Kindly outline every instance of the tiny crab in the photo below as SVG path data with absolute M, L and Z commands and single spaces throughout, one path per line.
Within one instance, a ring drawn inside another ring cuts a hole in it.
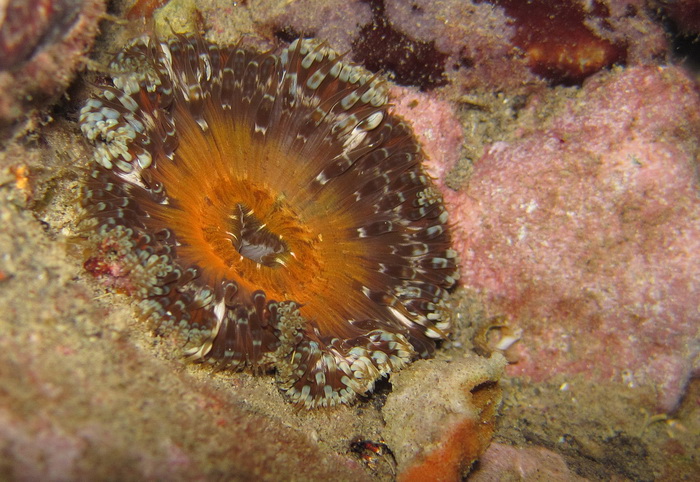
M 350 452 L 358 456 L 369 469 L 376 471 L 380 461 L 386 462 L 392 474 L 395 474 L 396 461 L 392 452 L 383 440 L 380 439 L 378 442 L 357 438 L 350 445 Z

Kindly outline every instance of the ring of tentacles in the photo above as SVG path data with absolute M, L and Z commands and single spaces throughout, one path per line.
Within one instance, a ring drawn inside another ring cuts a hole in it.
M 458 276 L 443 200 L 421 165 L 424 156 L 408 125 L 388 112 L 386 83 L 314 39 L 297 40 L 279 53 L 263 53 L 240 45 L 223 47 L 189 35 L 166 41 L 149 37 L 136 38 L 110 62 L 111 81 L 85 103 L 80 115 L 82 133 L 95 144 L 94 161 L 80 193 L 93 256 L 88 262 L 111 260 L 111 275 L 120 278 L 120 287 L 138 302 L 140 315 L 161 331 L 181 339 L 187 357 L 223 368 L 275 371 L 281 388 L 291 401 L 308 408 L 346 403 L 373 389 L 375 381 L 417 358 L 430 356 L 451 325 L 445 301 Z

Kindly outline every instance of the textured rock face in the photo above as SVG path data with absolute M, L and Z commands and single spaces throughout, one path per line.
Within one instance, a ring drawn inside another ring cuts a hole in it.
M 382 433 L 393 451 L 400 469 L 399 480 L 408 481 L 435 480 L 445 481 L 458 480 L 468 472 L 473 462 L 479 458 L 490 444 L 495 427 L 495 419 L 501 400 L 501 389 L 496 382 L 501 378 L 506 361 L 501 355 L 496 354 L 490 360 L 472 355 L 447 362 L 417 363 L 412 371 L 392 377 L 393 390 L 384 408 L 384 414 L 387 425 Z
M 597 380 L 619 380 L 629 384 L 656 384 L 660 409 L 670 410 L 677 404 L 698 357 L 698 307 L 700 260 L 700 212 L 696 157 L 700 127 L 700 99 L 692 82 L 676 68 L 638 67 L 594 79 L 541 127 L 521 130 L 518 140 L 495 143 L 475 166 L 474 173 L 465 192 L 448 194 L 453 220 L 457 223 L 464 284 L 485 294 L 493 309 L 509 314 L 524 330 L 520 362 L 512 367 L 511 373 L 543 380 L 559 373 L 582 373 Z
M 561 456 L 541 447 L 517 448 L 494 442 L 479 461 L 479 467 L 470 475 L 469 480 L 477 482 L 554 480 L 571 482 L 588 480 L 571 473 Z
M 0 3 L 0 127 L 17 122 L 31 110 L 45 108 L 47 102 L 54 102 L 68 86 L 85 61 L 85 54 L 91 47 L 98 30 L 98 23 L 105 10 L 105 2 L 101 0 L 6 0 Z
M 17 209 L 23 204 L 24 192 L 2 169 L 0 175 L 0 221 L 0 249 L 2 260 L 0 274 L 0 372 L 0 480 L 156 479 L 161 480 L 188 480 L 220 478 L 224 473 L 229 480 L 281 480 L 291 472 L 310 480 L 336 479 L 363 480 L 365 473 L 359 463 L 348 455 L 337 455 L 321 448 L 316 440 L 270 415 L 255 414 L 245 406 L 260 389 L 244 394 L 229 384 L 221 391 L 211 373 L 202 381 L 182 371 L 181 361 L 158 360 L 132 336 L 136 333 L 129 312 L 118 315 L 97 301 L 65 255 L 64 246 L 43 236 L 39 222 L 28 211 Z M 30 150 L 11 153 L 26 160 L 37 160 Z M 0 154 L 0 167 L 8 159 Z M 272 390 L 267 398 L 275 398 Z

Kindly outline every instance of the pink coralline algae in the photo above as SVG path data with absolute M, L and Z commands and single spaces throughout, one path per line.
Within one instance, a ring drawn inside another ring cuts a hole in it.
M 479 467 L 470 475 L 469 480 L 473 482 L 487 482 L 505 480 L 546 480 L 569 481 L 582 481 L 587 480 L 572 473 L 561 456 L 542 447 L 535 447 L 519 448 L 499 443 L 492 443 L 479 462 Z
M 257 23 L 262 31 L 289 42 L 300 35 L 319 38 L 370 70 L 388 74 L 397 84 L 418 87 L 423 90 L 440 89 L 454 92 L 493 91 L 520 91 L 547 82 L 543 70 L 559 69 L 555 60 L 542 65 L 544 59 L 562 59 L 570 71 L 576 63 L 585 64 L 582 72 L 566 78 L 567 83 L 575 83 L 606 66 L 625 61 L 627 65 L 649 64 L 665 58 L 668 48 L 663 28 L 652 19 L 641 0 L 610 0 L 592 11 L 589 4 L 602 2 L 538 0 L 539 9 L 533 9 L 521 35 L 546 36 L 545 47 L 537 51 L 540 67 L 534 70 L 518 37 L 518 19 L 494 1 L 466 0 L 328 0 L 322 3 L 311 0 L 298 0 L 285 3 L 285 8 L 261 16 Z M 240 9 L 203 8 L 203 18 L 213 31 L 226 35 L 226 25 L 240 25 L 247 21 Z M 550 21 L 547 10 L 552 4 L 569 15 L 557 15 Z M 575 30 L 584 36 L 560 35 Z M 562 79 L 549 79 L 555 83 Z
M 392 110 L 395 114 L 410 120 L 413 130 L 424 150 L 429 154 L 424 162 L 427 171 L 440 184 L 446 175 L 449 168 L 458 161 L 463 137 L 462 127 L 451 104 L 434 96 L 426 95 L 407 87 L 394 86 L 390 91 Z
M 593 78 L 543 125 L 521 131 L 515 140 L 494 143 L 476 164 L 469 185 L 460 192 L 447 192 L 446 199 L 457 228 L 457 247 L 463 264 L 462 279 L 465 286 L 483 294 L 491 311 L 507 315 L 524 330 L 519 363 L 510 366 L 510 373 L 542 381 L 558 374 L 582 374 L 593 380 L 620 381 L 630 386 L 654 385 L 658 394 L 658 409 L 669 410 L 675 408 L 689 378 L 698 371 L 700 268 L 700 201 L 698 194 L 697 148 L 700 143 L 700 99 L 696 85 L 679 69 L 672 67 L 636 67 Z

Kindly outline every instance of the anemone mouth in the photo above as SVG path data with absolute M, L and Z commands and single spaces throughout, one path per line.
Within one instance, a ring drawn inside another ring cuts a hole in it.
M 251 260 L 260 265 L 267 267 L 277 267 L 286 265 L 284 259 L 293 254 L 280 236 L 272 232 L 256 215 L 254 210 L 238 202 L 235 208 L 234 213 L 230 216 L 233 222 L 232 230 L 226 233 L 232 238 L 232 243 L 241 256 Z
M 143 207 L 150 215 L 143 221 L 148 231 L 169 230 L 180 266 L 200 266 L 202 281 L 213 287 L 232 282 L 237 284 L 241 296 L 261 289 L 269 297 L 279 300 L 295 299 L 295 290 L 304 291 L 309 277 L 318 275 L 321 267 L 317 251 L 318 239 L 305 225 L 278 192 L 265 185 L 249 178 L 239 179 L 232 177 L 219 178 L 215 172 L 205 176 L 193 174 L 186 177 L 188 182 L 172 182 L 167 165 L 161 164 L 161 169 L 153 174 L 167 194 L 168 204 L 155 203 Z M 184 161 L 183 154 L 178 147 L 174 154 L 176 160 Z M 180 162 L 178 169 L 183 170 L 184 162 Z
M 115 57 L 113 85 L 86 103 L 81 113 L 82 131 L 96 144 L 95 167 L 84 185 L 82 202 L 89 216 L 97 221 L 96 242 L 119 246 L 122 266 L 145 317 L 164 330 L 174 330 L 185 336 L 189 358 L 235 368 L 275 367 L 288 398 L 309 408 L 347 402 L 371 389 L 376 379 L 402 367 L 415 356 L 429 356 L 450 325 L 445 302 L 457 276 L 455 252 L 451 249 L 446 213 L 440 196 L 421 167 L 422 152 L 407 125 L 388 113 L 386 87 L 373 75 L 344 61 L 324 45 L 312 40 L 298 40 L 278 55 L 261 53 L 239 47 L 223 48 L 188 36 L 164 43 L 141 38 Z

